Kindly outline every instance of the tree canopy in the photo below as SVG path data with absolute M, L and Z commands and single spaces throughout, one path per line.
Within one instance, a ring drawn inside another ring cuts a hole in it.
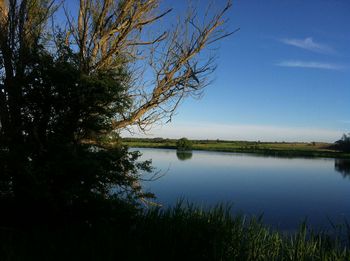
M 343 134 L 342 138 L 339 140 L 335 142 L 335 148 L 342 151 L 346 152 L 350 152 L 350 133 L 348 134 Z
M 176 144 L 177 150 L 182 151 L 188 151 L 192 149 L 192 142 L 186 138 L 185 137 L 180 139 L 179 139 Z

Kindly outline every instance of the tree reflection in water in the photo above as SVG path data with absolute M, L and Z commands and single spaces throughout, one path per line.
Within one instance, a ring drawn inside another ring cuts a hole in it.
M 350 159 L 335 159 L 335 164 L 334 166 L 335 170 L 342 174 L 343 178 L 348 177 L 350 178 Z
M 190 151 L 177 151 L 176 153 L 178 160 L 184 161 L 186 160 L 190 160 L 192 157 L 192 152 Z

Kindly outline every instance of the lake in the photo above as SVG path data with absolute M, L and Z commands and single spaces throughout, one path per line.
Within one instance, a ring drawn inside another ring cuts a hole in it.
M 178 153 L 174 150 L 165 149 L 137 148 L 143 154 L 141 160 L 152 159 L 152 164 L 161 176 L 156 180 L 143 183 L 145 190 L 155 193 L 157 197 L 156 201 L 164 206 L 172 206 L 181 198 L 205 207 L 213 206 L 219 203 L 232 203 L 232 213 L 241 213 L 249 216 L 263 214 L 263 219 L 265 223 L 279 229 L 288 230 L 294 230 L 306 217 L 309 224 L 316 228 L 324 228 L 330 225 L 329 219 L 336 223 L 341 222 L 346 218 L 350 220 L 350 160 L 318 158 L 285 158 L 262 156 L 250 154 L 197 151 L 190 153 Z M 142 178 L 151 177 L 146 175 Z

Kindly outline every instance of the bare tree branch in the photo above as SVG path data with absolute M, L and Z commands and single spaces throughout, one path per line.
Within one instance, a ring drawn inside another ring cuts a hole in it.
M 189 9 L 186 19 L 180 19 L 177 25 L 152 37 L 147 37 L 147 33 L 155 23 L 166 17 L 172 10 L 159 11 L 160 0 L 130 0 L 126 1 L 110 0 L 80 0 L 77 22 L 70 16 L 65 8 L 68 26 L 66 42 L 72 50 L 78 50 L 79 58 L 79 64 L 81 72 L 88 75 L 98 71 L 115 70 L 122 67 L 127 68 L 131 76 L 128 90 L 127 95 L 132 102 L 130 109 L 114 117 L 113 128 L 119 130 L 135 124 L 144 131 L 161 119 L 171 120 L 172 115 L 183 99 L 189 96 L 200 97 L 204 88 L 210 83 L 210 76 L 216 68 L 215 61 L 215 55 L 208 48 L 218 41 L 236 32 L 226 32 L 224 26 L 226 22 L 225 15 L 232 5 L 230 0 L 215 13 L 213 6 L 209 6 L 204 16 L 204 23 L 197 22 L 198 14 L 197 9 Z M 140 65 L 152 78 L 151 82 L 143 76 L 137 77 L 138 72 L 132 69 L 135 64 Z

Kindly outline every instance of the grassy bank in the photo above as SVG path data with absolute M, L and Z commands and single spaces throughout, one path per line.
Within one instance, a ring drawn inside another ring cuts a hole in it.
M 350 260 L 349 241 L 344 234 L 339 233 L 335 236 L 331 236 L 325 232 L 317 233 L 309 232 L 305 224 L 301 225 L 299 232 L 291 235 L 286 235 L 280 232 L 271 230 L 262 224 L 259 219 L 247 219 L 240 215 L 234 216 L 229 215 L 229 209 L 219 206 L 207 212 L 195 207 L 179 205 L 173 208 L 165 210 L 157 209 L 151 209 L 132 217 L 121 217 L 113 221 L 101 221 L 90 224 L 84 224 L 50 228 L 42 225 L 25 230 L 0 227 L 0 248 L 1 260 L 142 260 L 266 260 Z
M 192 140 L 192 148 L 195 150 L 218 151 L 225 152 L 234 152 L 251 153 L 274 156 L 297 157 L 320 157 L 343 158 L 349 158 L 350 154 L 340 152 L 330 149 L 331 144 L 327 143 L 313 142 L 309 143 L 297 142 L 292 143 L 288 142 L 260 142 L 238 141 L 210 140 Z M 163 148 L 176 149 L 176 139 L 163 139 L 159 138 L 151 139 L 123 138 L 123 143 L 131 147 L 156 148 Z

